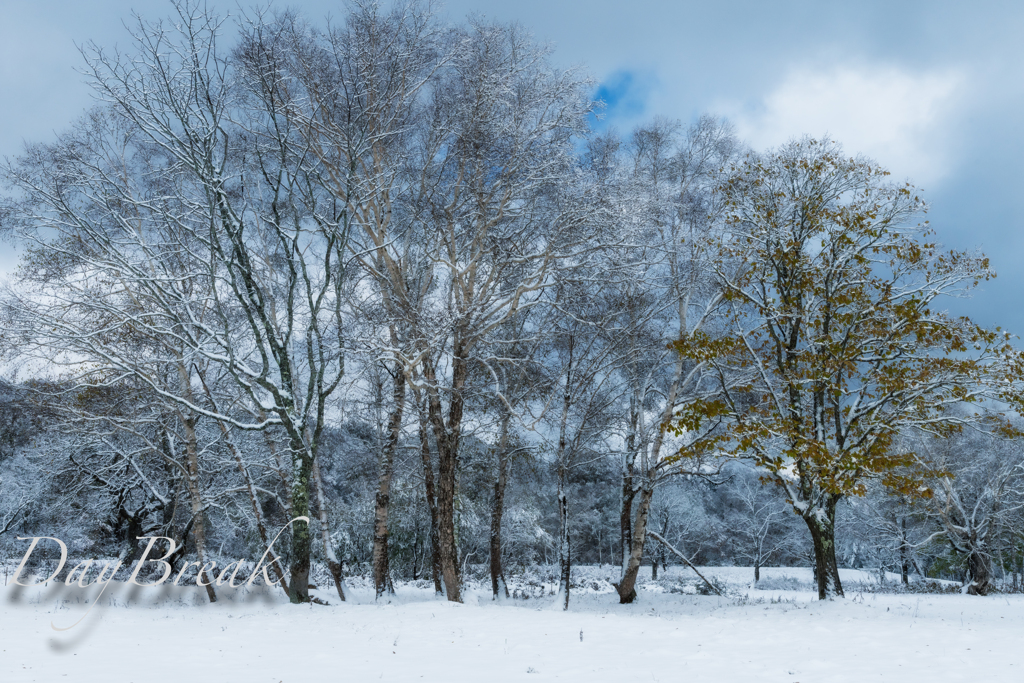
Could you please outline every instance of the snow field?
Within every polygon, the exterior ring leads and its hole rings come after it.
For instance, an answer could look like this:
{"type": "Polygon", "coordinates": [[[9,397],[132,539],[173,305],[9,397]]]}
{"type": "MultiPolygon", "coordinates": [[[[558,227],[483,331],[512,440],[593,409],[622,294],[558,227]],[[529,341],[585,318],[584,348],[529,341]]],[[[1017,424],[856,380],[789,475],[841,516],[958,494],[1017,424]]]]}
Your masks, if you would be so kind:
{"type": "MultiPolygon", "coordinates": [[[[80,625],[61,633],[50,626],[66,627],[83,615],[92,596],[59,587],[4,588],[0,604],[0,681],[159,682],[189,680],[287,683],[312,680],[345,681],[720,681],[811,683],[831,681],[1016,681],[1024,678],[1020,641],[1024,631],[1024,595],[981,598],[960,595],[847,593],[846,599],[820,603],[809,590],[753,590],[743,584],[753,577],[749,568],[702,568],[703,573],[729,585],[729,598],[664,591],[664,583],[643,585],[637,604],[618,606],[615,596],[590,587],[574,592],[569,613],[552,608],[553,596],[493,603],[488,592],[469,586],[465,605],[435,599],[429,588],[403,584],[389,604],[374,604],[372,591],[362,582],[353,580],[347,604],[292,606],[279,591],[220,591],[221,601],[211,606],[199,588],[142,589],[112,584],[80,625]]],[[[765,568],[762,577],[809,579],[809,569],[765,568]]],[[[319,597],[337,603],[333,590],[320,589],[319,597]]]]}

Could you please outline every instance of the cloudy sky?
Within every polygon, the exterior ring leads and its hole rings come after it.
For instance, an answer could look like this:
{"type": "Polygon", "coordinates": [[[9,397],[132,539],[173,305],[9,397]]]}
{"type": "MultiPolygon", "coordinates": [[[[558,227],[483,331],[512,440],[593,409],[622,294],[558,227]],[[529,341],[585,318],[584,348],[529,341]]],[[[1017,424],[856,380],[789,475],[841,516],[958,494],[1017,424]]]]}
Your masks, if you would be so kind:
{"type": "MultiPolygon", "coordinates": [[[[1024,168],[1024,2],[887,1],[883,2],[648,0],[449,0],[441,10],[455,21],[472,12],[496,19],[517,21],[554,46],[557,63],[586,65],[608,105],[604,123],[624,132],[657,114],[686,122],[706,111],[728,117],[748,144],[761,150],[802,134],[829,135],[852,153],[864,153],[923,189],[938,239],[949,247],[983,250],[1000,275],[968,302],[949,302],[950,310],[1024,334],[1024,311],[1017,293],[1024,290],[1024,214],[1019,207],[1024,168]]],[[[47,141],[90,105],[89,90],[76,70],[82,61],[75,45],[91,40],[105,47],[129,45],[124,23],[131,23],[133,10],[150,19],[170,14],[169,2],[117,0],[0,0],[0,156],[17,156],[24,141],[47,141]]],[[[276,6],[294,6],[313,19],[342,15],[342,2],[301,0],[276,6]]],[[[8,271],[17,258],[10,247],[0,243],[0,270],[8,271]]],[[[236,1],[208,0],[222,11],[235,10],[236,1]]]]}

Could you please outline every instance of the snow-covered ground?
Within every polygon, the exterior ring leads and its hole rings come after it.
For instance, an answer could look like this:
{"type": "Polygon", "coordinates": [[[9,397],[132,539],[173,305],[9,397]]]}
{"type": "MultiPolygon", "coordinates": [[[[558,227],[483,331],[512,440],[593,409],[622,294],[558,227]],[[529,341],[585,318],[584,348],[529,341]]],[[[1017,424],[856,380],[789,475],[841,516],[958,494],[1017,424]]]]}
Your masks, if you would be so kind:
{"type": "MultiPolygon", "coordinates": [[[[763,586],[782,586],[773,590],[751,589],[752,570],[744,568],[705,568],[705,576],[729,587],[727,597],[694,595],[693,575],[675,567],[658,582],[643,584],[637,604],[620,606],[603,579],[612,568],[581,568],[570,611],[553,609],[543,581],[512,583],[531,598],[493,604],[487,591],[470,584],[465,605],[436,600],[424,584],[403,584],[389,604],[374,604],[368,584],[353,580],[347,604],[292,606],[277,592],[221,592],[221,601],[210,606],[196,589],[134,589],[112,584],[94,609],[79,625],[63,633],[52,629],[72,624],[86,611],[86,594],[56,587],[4,587],[0,603],[0,681],[139,683],[146,681],[224,681],[282,683],[306,681],[669,681],[815,682],[832,681],[1024,681],[1024,595],[1000,595],[982,598],[953,594],[879,594],[859,590],[878,583],[876,574],[843,571],[848,598],[821,603],[810,590],[809,569],[763,568],[763,586]]],[[[321,590],[318,595],[333,602],[333,591],[321,590]]]]}

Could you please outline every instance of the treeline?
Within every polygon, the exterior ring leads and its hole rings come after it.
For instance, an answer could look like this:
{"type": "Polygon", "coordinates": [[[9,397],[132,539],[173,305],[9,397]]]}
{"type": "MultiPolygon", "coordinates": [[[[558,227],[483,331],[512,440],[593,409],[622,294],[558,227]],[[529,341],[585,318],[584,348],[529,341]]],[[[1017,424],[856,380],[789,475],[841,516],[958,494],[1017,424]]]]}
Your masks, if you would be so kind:
{"type": "Polygon", "coordinates": [[[175,566],[194,561],[201,576],[210,557],[260,555],[284,526],[272,572],[294,602],[308,602],[311,561],[326,565],[343,600],[345,571],[370,571],[379,597],[399,578],[429,578],[448,599],[460,601],[465,565],[488,562],[494,597],[506,596],[505,571],[542,562],[558,562],[561,600],[568,606],[573,562],[619,564],[618,597],[630,603],[642,563],[673,563],[674,549],[700,563],[813,563],[821,597],[842,593],[838,564],[895,568],[905,574],[963,572],[972,592],[989,592],[996,566],[1020,571],[1022,458],[1015,420],[997,411],[1017,404],[1021,359],[1006,336],[934,310],[933,303],[992,276],[983,256],[940,250],[917,222],[926,207],[911,186],[893,185],[873,162],[845,157],[836,143],[806,139],[760,155],[744,148],[724,121],[705,116],[689,127],[659,119],[624,136],[593,131],[593,85],[582,72],[560,69],[521,27],[481,22],[445,25],[420,4],[355,4],[339,26],[315,26],[292,13],[250,12],[231,25],[195,3],[181,3],[172,21],[137,24],[128,52],[86,48],[86,68],[100,104],[52,143],[32,145],[5,166],[0,228],[25,251],[17,276],[4,295],[4,348],[12,383],[4,386],[0,543],[16,550],[11,533],[65,537],[77,555],[137,560],[149,535],[176,539],[175,566]]]}

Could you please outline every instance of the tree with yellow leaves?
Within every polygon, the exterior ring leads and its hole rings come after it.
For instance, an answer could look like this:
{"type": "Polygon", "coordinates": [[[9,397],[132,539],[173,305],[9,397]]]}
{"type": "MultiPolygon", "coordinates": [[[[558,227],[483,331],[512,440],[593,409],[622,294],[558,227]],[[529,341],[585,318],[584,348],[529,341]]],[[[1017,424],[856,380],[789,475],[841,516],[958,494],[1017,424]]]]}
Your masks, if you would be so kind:
{"type": "Polygon", "coordinates": [[[682,356],[713,365],[722,386],[717,398],[695,402],[678,414],[671,428],[682,435],[720,420],[722,427],[704,439],[693,439],[677,457],[693,457],[710,451],[754,461],[766,483],[776,484],[808,527],[813,542],[819,599],[843,594],[835,553],[835,508],[843,497],[863,494],[867,479],[876,478],[903,495],[929,496],[923,483],[924,461],[900,445],[900,431],[918,429],[943,437],[982,417],[975,411],[947,411],[948,406],[1002,397],[1017,355],[1004,332],[985,330],[968,320],[934,309],[938,297],[961,294],[994,276],[985,257],[956,251],[944,252],[930,241],[927,223],[915,223],[926,207],[911,185],[889,183],[887,172],[866,160],[846,157],[836,143],[803,139],[762,155],[751,155],[732,169],[718,190],[728,208],[717,276],[730,306],[728,326],[719,338],[676,342],[682,356]]]}

